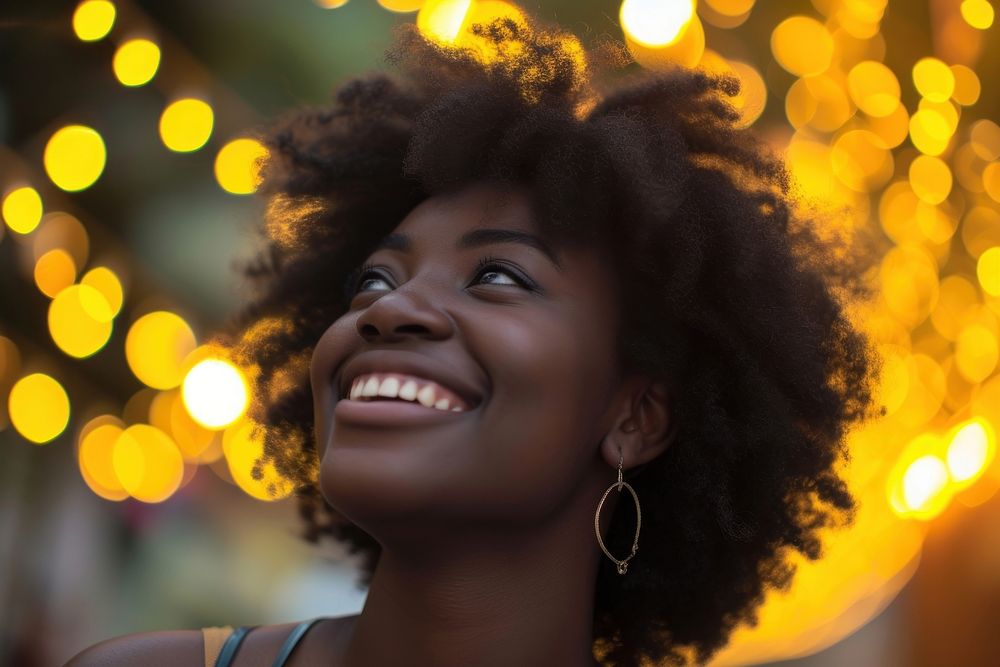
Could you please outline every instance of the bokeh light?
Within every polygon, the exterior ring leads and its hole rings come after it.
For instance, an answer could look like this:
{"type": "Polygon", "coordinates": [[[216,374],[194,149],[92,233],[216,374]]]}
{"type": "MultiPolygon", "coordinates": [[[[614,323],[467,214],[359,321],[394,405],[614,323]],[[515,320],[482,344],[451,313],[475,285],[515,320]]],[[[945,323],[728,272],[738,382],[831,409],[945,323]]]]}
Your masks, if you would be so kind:
{"type": "Polygon", "coordinates": [[[159,67],[161,55],[159,47],[155,42],[141,37],[124,42],[116,51],[113,57],[112,65],[115,76],[122,85],[130,87],[142,86],[152,80],[159,67]]]}
{"type": "Polygon", "coordinates": [[[124,297],[123,289],[120,279],[109,267],[97,266],[85,273],[80,280],[80,284],[92,287],[99,291],[104,297],[109,307],[112,318],[117,316],[121,309],[124,297]]]}
{"type": "Polygon", "coordinates": [[[227,360],[215,358],[206,358],[194,365],[184,378],[181,391],[184,404],[189,414],[200,424],[211,429],[222,429],[236,421],[246,410],[249,400],[247,382],[242,372],[227,360]]]}
{"type": "Polygon", "coordinates": [[[242,195],[254,193],[259,183],[260,162],[268,156],[267,149],[257,140],[246,138],[239,138],[229,142],[222,147],[217,155],[214,166],[214,170],[216,179],[222,189],[229,193],[242,195]]]}
{"type": "Polygon", "coordinates": [[[114,24],[116,16],[116,10],[114,4],[107,0],[86,0],[78,5],[73,15],[72,23],[75,34],[82,41],[90,42],[102,39],[110,32],[114,24]]]}
{"type": "Polygon", "coordinates": [[[50,298],[54,298],[58,293],[75,282],[77,269],[71,255],[64,250],[56,248],[47,252],[37,260],[34,269],[34,276],[35,282],[40,291],[50,298]]]}
{"type": "Polygon", "coordinates": [[[148,503],[157,503],[166,500],[179,488],[184,474],[184,466],[181,454],[174,442],[162,431],[148,424],[133,424],[125,429],[116,439],[112,454],[113,470],[123,489],[136,499],[148,503]]]}
{"type": "Polygon", "coordinates": [[[822,23],[810,17],[798,15],[787,18],[777,25],[771,35],[771,49],[776,61],[789,72],[798,76],[811,76],[823,73],[830,67],[834,53],[834,42],[828,30],[822,23]]]}
{"type": "Polygon", "coordinates": [[[259,480],[254,478],[253,472],[259,458],[263,456],[263,448],[262,431],[258,428],[255,432],[253,423],[246,419],[241,419],[223,432],[223,449],[230,474],[237,486],[252,497],[265,501],[273,501],[288,497],[294,489],[290,482],[278,474],[270,464],[261,467],[259,480]]]}
{"type": "Polygon", "coordinates": [[[100,134],[92,128],[81,125],[70,125],[60,129],[51,136],[45,147],[43,159],[46,172],[53,183],[63,190],[71,192],[81,191],[91,186],[102,174],[106,161],[106,151],[104,142],[100,134]]]}
{"type": "Polygon", "coordinates": [[[986,30],[992,26],[995,16],[994,8],[988,0],[962,0],[960,7],[960,11],[963,18],[970,26],[982,30],[986,30]]]}
{"type": "Polygon", "coordinates": [[[384,8],[394,12],[407,13],[419,10],[424,3],[424,0],[378,0],[378,4],[384,8]]]}
{"type": "Polygon", "coordinates": [[[113,455],[115,446],[125,427],[115,416],[103,415],[90,421],[81,431],[77,456],[79,468],[84,481],[92,491],[100,497],[108,500],[119,501],[128,497],[128,493],[121,484],[115,471],[113,463],[113,455]]]}
{"type": "Polygon", "coordinates": [[[160,118],[159,131],[161,139],[166,147],[177,152],[190,152],[200,149],[208,140],[213,129],[214,117],[212,107],[205,101],[194,98],[184,98],[173,102],[165,108],[160,118]]]}
{"type": "Polygon", "coordinates": [[[174,388],[181,384],[184,378],[182,367],[185,358],[197,347],[194,333],[186,321],[177,314],[166,311],[156,311],[139,317],[128,330],[125,343],[125,352],[128,365],[139,380],[150,387],[163,390],[174,388]]]}
{"type": "Polygon", "coordinates": [[[56,438],[65,430],[70,418],[70,402],[66,392],[58,381],[45,373],[33,373],[22,378],[15,383],[8,396],[8,410],[11,423],[20,435],[35,444],[44,444],[56,438]]]}
{"type": "Polygon", "coordinates": [[[81,358],[89,357],[103,348],[109,340],[113,327],[113,314],[107,301],[101,292],[91,286],[76,284],[68,287],[59,292],[50,303],[48,311],[48,327],[52,339],[61,350],[72,357],[81,358]]]}
{"type": "Polygon", "coordinates": [[[620,7],[620,21],[623,29],[631,39],[645,46],[654,48],[666,46],[677,41],[691,22],[695,13],[694,0],[624,0],[620,7]]]}
{"type": "Polygon", "coordinates": [[[43,205],[39,194],[33,187],[23,186],[12,190],[5,195],[2,204],[2,216],[7,226],[12,230],[20,234],[27,234],[33,231],[38,225],[42,218],[43,205]]]}

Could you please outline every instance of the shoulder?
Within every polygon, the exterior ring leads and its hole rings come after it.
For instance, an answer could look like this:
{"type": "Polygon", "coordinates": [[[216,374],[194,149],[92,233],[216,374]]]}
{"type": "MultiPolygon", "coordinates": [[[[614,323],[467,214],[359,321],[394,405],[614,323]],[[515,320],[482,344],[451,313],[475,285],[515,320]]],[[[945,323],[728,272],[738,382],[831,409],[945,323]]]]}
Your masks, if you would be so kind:
{"type": "MultiPolygon", "coordinates": [[[[108,639],[88,647],[70,659],[64,667],[113,667],[141,664],[145,667],[174,667],[178,665],[204,665],[204,644],[202,630],[191,630],[153,631],[128,634],[108,639]]],[[[298,621],[281,624],[256,626],[244,640],[242,646],[246,648],[246,654],[275,655],[293,628],[297,625],[298,621]]],[[[302,641],[317,646],[339,645],[359,617],[355,615],[327,618],[317,624],[302,641]]]]}

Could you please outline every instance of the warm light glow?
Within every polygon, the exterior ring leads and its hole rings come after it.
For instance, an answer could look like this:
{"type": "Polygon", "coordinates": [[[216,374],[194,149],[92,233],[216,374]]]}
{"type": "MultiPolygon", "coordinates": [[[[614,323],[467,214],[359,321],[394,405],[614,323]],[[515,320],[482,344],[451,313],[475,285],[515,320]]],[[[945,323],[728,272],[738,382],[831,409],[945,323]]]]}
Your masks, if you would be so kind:
{"type": "Polygon", "coordinates": [[[113,454],[116,442],[123,431],[120,421],[108,414],[91,420],[81,431],[81,437],[77,456],[81,475],[88,486],[94,493],[105,499],[119,501],[129,496],[121,484],[113,467],[113,454]]]}
{"type": "Polygon", "coordinates": [[[979,282],[985,292],[995,297],[1000,297],[1000,246],[995,246],[984,251],[980,256],[977,262],[976,271],[979,282]]]}
{"type": "Polygon", "coordinates": [[[623,0],[619,12],[621,26],[629,38],[645,46],[654,48],[666,46],[675,42],[680,38],[694,17],[695,3],[691,0],[623,0]]]}
{"type": "Polygon", "coordinates": [[[47,443],[61,434],[68,424],[70,413],[70,403],[66,392],[57,380],[43,373],[34,373],[20,379],[11,389],[8,399],[8,409],[11,422],[18,433],[26,439],[37,444],[47,443]]]}
{"type": "Polygon", "coordinates": [[[178,315],[165,311],[157,311],[142,316],[132,324],[126,337],[125,346],[126,359],[131,370],[140,381],[152,388],[164,390],[178,386],[183,380],[182,364],[186,356],[196,348],[195,336],[189,325],[178,315]]]}
{"type": "Polygon", "coordinates": [[[955,89],[955,76],[951,69],[939,59],[931,57],[924,57],[914,65],[912,74],[915,85],[919,93],[930,101],[939,102],[948,101],[955,89]]]}
{"type": "Polygon", "coordinates": [[[993,330],[980,324],[970,324],[962,329],[955,340],[955,363],[960,373],[971,383],[975,384],[981,382],[990,376],[996,368],[1000,352],[996,335],[993,330]]]}
{"type": "Polygon", "coordinates": [[[229,142],[220,150],[216,158],[214,168],[217,181],[224,190],[233,194],[249,194],[255,191],[259,183],[259,161],[267,157],[267,149],[258,141],[247,138],[241,138],[229,142]]]}
{"type": "Polygon", "coordinates": [[[108,34],[114,25],[116,14],[115,4],[107,0],[86,0],[78,5],[74,13],[72,20],[74,32],[80,40],[87,42],[100,40],[108,34]]]}
{"type": "Polygon", "coordinates": [[[978,76],[974,70],[964,65],[958,64],[950,66],[955,79],[955,85],[952,98],[956,102],[964,106],[971,106],[977,102],[981,93],[981,83],[978,76]]]}
{"type": "Polygon", "coordinates": [[[419,10],[424,3],[424,0],[378,0],[378,4],[384,8],[394,12],[405,13],[411,12],[419,10]]]}
{"type": "Polygon", "coordinates": [[[827,28],[817,20],[806,16],[791,16],[777,25],[771,35],[771,49],[776,60],[784,69],[798,76],[811,76],[825,72],[830,66],[834,53],[834,42],[827,28]]]}
{"type": "Polygon", "coordinates": [[[34,267],[34,280],[40,291],[48,297],[53,298],[61,291],[74,283],[76,279],[76,267],[71,255],[62,249],[52,249],[39,258],[34,267]]]}
{"type": "Polygon", "coordinates": [[[80,280],[80,285],[87,285],[96,289],[104,296],[110,309],[112,318],[118,315],[123,303],[123,290],[120,280],[110,268],[98,266],[88,271],[80,280]]]}
{"type": "Polygon", "coordinates": [[[434,41],[447,44],[453,44],[458,36],[471,4],[471,0],[427,0],[421,7],[416,20],[417,27],[424,36],[434,41]]]}
{"type": "Polygon", "coordinates": [[[325,9],[332,9],[341,7],[347,4],[348,0],[314,0],[314,3],[318,6],[325,9]]]}
{"type": "Polygon", "coordinates": [[[112,455],[112,463],[115,474],[121,485],[132,497],[147,503],[157,503],[166,500],[179,488],[184,474],[184,465],[180,452],[168,435],[148,424],[134,424],[124,430],[117,438],[112,455]]]}
{"type": "Polygon", "coordinates": [[[116,77],[122,85],[134,87],[146,84],[155,76],[159,65],[161,56],[159,47],[152,41],[145,39],[132,39],[121,45],[115,53],[113,59],[113,69],[116,77]]]}
{"type": "Polygon", "coordinates": [[[10,229],[20,234],[27,234],[33,231],[38,225],[42,217],[43,207],[41,199],[38,193],[34,188],[23,186],[10,191],[3,199],[2,214],[4,220],[10,229]]]}
{"type": "Polygon", "coordinates": [[[112,312],[106,299],[98,290],[88,285],[70,285],[58,293],[49,305],[48,314],[48,324],[50,335],[58,347],[68,355],[79,358],[89,357],[102,349],[109,339],[112,332],[112,312]]]}
{"type": "Polygon", "coordinates": [[[262,466],[263,477],[259,480],[254,479],[252,473],[257,461],[263,454],[262,434],[259,430],[254,437],[252,422],[242,419],[225,430],[223,437],[223,449],[231,476],[237,485],[249,495],[259,500],[272,501],[287,497],[294,490],[291,482],[277,474],[272,465],[262,466]]]}
{"type": "Polygon", "coordinates": [[[985,30],[991,27],[995,17],[994,8],[988,0],[963,0],[960,6],[960,12],[965,21],[971,26],[981,30],[985,30]]]}
{"type": "Polygon", "coordinates": [[[46,144],[43,159],[46,172],[55,185],[65,191],[74,192],[83,190],[91,186],[102,174],[106,161],[106,148],[101,135],[92,128],[80,125],[70,125],[55,132],[46,144]]]}
{"type": "Polygon", "coordinates": [[[168,149],[178,152],[190,152],[200,149],[209,140],[213,127],[214,117],[212,107],[203,100],[192,98],[186,98],[175,101],[166,107],[160,118],[159,130],[161,139],[168,149]]]}
{"type": "Polygon", "coordinates": [[[214,429],[223,429],[241,417],[247,408],[249,400],[247,383],[241,371],[228,361],[216,358],[207,358],[194,365],[184,378],[182,386],[182,398],[185,407],[194,420],[207,428],[214,429]]]}
{"type": "Polygon", "coordinates": [[[857,106],[870,116],[883,117],[890,115],[896,110],[900,103],[900,85],[891,69],[879,62],[870,60],[861,62],[854,66],[848,74],[848,90],[852,99],[857,106]]]}
{"type": "Polygon", "coordinates": [[[984,471],[989,463],[993,453],[988,432],[981,421],[975,421],[963,427],[956,433],[948,447],[947,454],[947,461],[949,473],[955,481],[969,483],[979,477],[984,471]]]}
{"type": "Polygon", "coordinates": [[[920,511],[928,508],[945,487],[948,481],[948,469],[941,459],[933,455],[925,455],[910,464],[903,477],[903,499],[908,509],[915,511],[920,511]]]}
{"type": "Polygon", "coordinates": [[[926,155],[919,155],[911,163],[909,169],[909,180],[914,193],[925,202],[936,205],[942,203],[948,196],[952,188],[952,175],[946,163],[938,157],[926,155]]]}

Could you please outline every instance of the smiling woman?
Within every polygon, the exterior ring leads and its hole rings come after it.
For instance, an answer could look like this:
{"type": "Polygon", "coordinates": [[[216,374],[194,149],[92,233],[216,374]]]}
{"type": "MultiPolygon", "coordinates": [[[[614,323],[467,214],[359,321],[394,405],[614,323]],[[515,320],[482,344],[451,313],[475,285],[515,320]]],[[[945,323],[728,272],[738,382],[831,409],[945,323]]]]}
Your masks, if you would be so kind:
{"type": "MultiPolygon", "coordinates": [[[[557,28],[506,19],[476,29],[484,48],[462,51],[429,43],[405,26],[388,58],[400,73],[375,73],[343,83],[329,107],[295,111],[260,137],[269,148],[261,190],[269,199],[261,254],[245,271],[257,289],[230,331],[218,338],[253,375],[253,417],[265,441],[263,460],[295,484],[308,541],[331,535],[364,556],[360,583],[371,586],[361,615],[320,623],[286,665],[629,665],[707,661],[741,622],[752,622],[766,590],[790,582],[789,551],[820,557],[819,529],[849,521],[854,501],[836,470],[846,457],[847,429],[879,412],[871,396],[879,359],[844,314],[847,300],[869,296],[861,277],[875,257],[873,250],[838,245],[813,220],[797,216],[784,164],[739,123],[726,98],[739,92],[736,80],[688,70],[615,77],[621,51],[609,43],[590,52],[557,28]]],[[[161,644],[132,641],[131,657],[177,649],[212,664],[263,664],[261,656],[288,655],[310,626],[305,624],[160,638],[161,644]]]]}

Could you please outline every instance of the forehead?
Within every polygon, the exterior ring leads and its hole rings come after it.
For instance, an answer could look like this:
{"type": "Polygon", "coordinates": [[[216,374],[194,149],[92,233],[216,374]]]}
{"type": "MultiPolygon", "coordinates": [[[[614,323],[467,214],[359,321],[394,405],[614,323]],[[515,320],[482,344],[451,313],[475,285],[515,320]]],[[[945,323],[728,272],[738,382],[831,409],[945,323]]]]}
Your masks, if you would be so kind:
{"type": "Polygon", "coordinates": [[[540,230],[536,221],[536,213],[527,190],[519,186],[488,183],[476,183],[451,194],[438,195],[427,199],[411,211],[394,230],[415,238],[426,236],[440,238],[455,237],[466,231],[479,227],[494,227],[526,231],[538,234],[540,230]]]}

